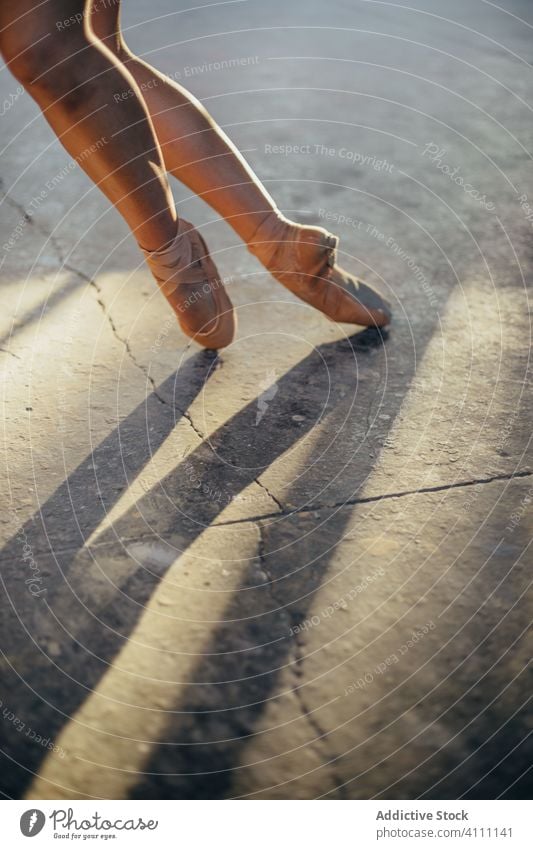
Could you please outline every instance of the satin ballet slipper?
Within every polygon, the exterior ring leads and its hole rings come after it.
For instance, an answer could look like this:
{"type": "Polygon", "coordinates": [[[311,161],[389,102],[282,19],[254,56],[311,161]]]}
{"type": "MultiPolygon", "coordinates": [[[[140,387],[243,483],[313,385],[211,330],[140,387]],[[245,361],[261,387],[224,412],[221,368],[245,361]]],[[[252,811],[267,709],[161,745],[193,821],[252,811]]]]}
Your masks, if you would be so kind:
{"type": "Polygon", "coordinates": [[[179,218],[176,237],[170,244],[158,251],[149,251],[142,248],[146,261],[160,288],[177,316],[180,326],[184,333],[205,348],[216,349],[226,347],[233,341],[236,330],[236,316],[232,304],[205,242],[193,225],[179,218]]]}
{"type": "Polygon", "coordinates": [[[273,212],[263,220],[248,245],[250,252],[255,255],[278,281],[305,302],[313,306],[335,322],[382,327],[390,323],[392,313],[389,303],[374,289],[338,266],[336,254],[338,238],[322,228],[296,224],[273,212]]]}

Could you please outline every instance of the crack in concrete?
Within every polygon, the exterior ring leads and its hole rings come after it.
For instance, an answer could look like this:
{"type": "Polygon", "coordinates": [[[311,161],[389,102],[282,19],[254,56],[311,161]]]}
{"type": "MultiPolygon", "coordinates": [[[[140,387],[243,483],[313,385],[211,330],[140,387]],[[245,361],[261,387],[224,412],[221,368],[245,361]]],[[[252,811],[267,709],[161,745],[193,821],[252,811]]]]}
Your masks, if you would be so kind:
{"type": "Polygon", "coordinates": [[[292,621],[290,614],[285,608],[284,603],[276,597],[274,590],[274,579],[268,568],[266,561],[266,544],[263,525],[259,522],[255,522],[259,537],[258,552],[261,568],[267,581],[272,598],[276,604],[280,605],[280,610],[287,618],[290,624],[292,621]]]}
{"type": "MultiPolygon", "coordinates": [[[[133,364],[140,370],[150,384],[154,395],[163,404],[168,405],[167,401],[159,392],[155,381],[148,371],[137,359],[131,347],[127,338],[121,336],[117,328],[110,311],[104,302],[102,289],[95,280],[80,270],[66,262],[57,239],[42,225],[31,217],[22,204],[10,197],[3,187],[3,181],[0,177],[0,187],[7,202],[21,214],[27,222],[41,232],[50,242],[62,267],[73,273],[90,286],[96,293],[96,299],[104,314],[107,319],[114,336],[124,347],[133,364]]],[[[201,432],[197,429],[189,413],[174,405],[177,410],[189,423],[198,436],[203,440],[205,439],[201,432]]]]}
{"type": "MultiPolygon", "coordinates": [[[[167,405],[167,402],[159,392],[156,384],[153,378],[148,371],[137,359],[127,338],[120,334],[109,309],[105,303],[102,289],[95,280],[76,268],[64,262],[64,267],[76,275],[90,286],[96,294],[96,300],[108,322],[114,336],[123,346],[132,363],[143,375],[150,384],[154,395],[160,403],[167,405]]],[[[178,411],[184,415],[186,415],[182,410],[178,411]]]]}
{"type": "Polygon", "coordinates": [[[176,404],[169,405],[167,400],[160,394],[157,384],[147,368],[137,359],[127,338],[121,336],[116,326],[110,311],[104,302],[102,289],[97,282],[75,268],[70,266],[64,266],[86,281],[97,292],[97,302],[101,307],[117,340],[123,345],[129,357],[134,365],[143,375],[149,383],[152,389],[154,395],[160,403],[167,406],[171,406],[179,412],[188,422],[193,430],[203,442],[206,438],[196,426],[189,412],[181,408],[176,404]]]}
{"type": "MultiPolygon", "coordinates": [[[[302,508],[282,514],[278,513],[264,514],[219,522],[213,522],[211,527],[223,527],[229,525],[252,524],[257,526],[266,519],[279,518],[284,518],[317,511],[321,509],[334,509],[364,503],[384,501],[394,498],[399,498],[409,495],[423,494],[450,489],[472,486],[482,483],[486,484],[506,480],[520,479],[533,476],[533,471],[524,471],[507,475],[494,476],[490,478],[424,489],[409,491],[404,493],[388,494],[377,496],[373,496],[363,499],[341,502],[335,505],[328,505],[320,507],[302,508]]],[[[121,536],[120,541],[124,544],[153,539],[154,533],[137,533],[133,537],[121,536]]],[[[85,545],[81,546],[72,546],[59,549],[53,549],[53,553],[61,554],[74,553],[85,549],[85,545]]],[[[90,548],[94,549],[111,545],[108,541],[100,543],[96,542],[91,544],[90,548]]],[[[38,549],[37,553],[48,553],[48,547],[42,551],[38,549]]]]}
{"type": "MultiPolygon", "coordinates": [[[[132,363],[140,371],[151,386],[153,393],[160,403],[168,406],[168,402],[160,393],[156,383],[146,367],[137,359],[127,338],[122,336],[119,332],[109,309],[105,303],[102,289],[95,280],[87,275],[82,271],[66,262],[58,242],[50,232],[27,213],[23,205],[11,198],[3,188],[3,182],[0,177],[0,187],[7,202],[23,215],[26,220],[49,239],[59,261],[62,266],[88,284],[96,294],[96,300],[108,322],[114,336],[123,346],[132,363]]],[[[191,427],[202,442],[207,438],[196,425],[190,413],[174,403],[172,406],[188,421],[191,427]]],[[[280,512],[284,512],[284,508],[280,501],[255,477],[252,481],[263,489],[271,500],[278,508],[280,512]]],[[[16,357],[13,353],[4,349],[0,349],[4,352],[16,357]]],[[[223,366],[221,359],[219,367],[223,366]]]]}
{"type": "Polygon", "coordinates": [[[23,204],[12,198],[4,188],[4,181],[0,177],[0,189],[4,197],[8,204],[19,212],[28,225],[32,226],[49,240],[62,265],[64,261],[59,243],[55,237],[27,211],[23,204]]]}
{"type": "MultiPolygon", "coordinates": [[[[97,301],[107,319],[114,336],[124,347],[127,354],[134,365],[143,375],[151,385],[153,393],[160,403],[168,405],[167,401],[160,393],[156,383],[146,367],[137,359],[127,338],[122,336],[119,332],[109,309],[105,303],[102,289],[95,280],[80,270],[66,262],[58,242],[44,227],[33,220],[26,212],[23,206],[9,197],[3,188],[3,184],[0,177],[0,185],[7,201],[44,235],[49,239],[61,265],[87,283],[95,292],[97,301]]],[[[196,425],[190,413],[174,403],[172,406],[185,418],[201,441],[205,441],[206,437],[196,425]]],[[[253,482],[263,489],[280,510],[280,512],[284,512],[284,507],[276,497],[255,477],[253,482]]],[[[220,358],[218,367],[222,367],[222,362],[220,358]]]]}
{"type": "MultiPolygon", "coordinates": [[[[258,478],[254,478],[251,482],[256,484],[265,491],[268,496],[277,506],[282,513],[284,511],[284,507],[279,501],[258,478]]],[[[195,424],[191,416],[187,411],[182,413],[189,422],[194,430],[203,442],[207,442],[207,437],[195,424]]],[[[277,515],[276,513],[271,515],[277,515]]],[[[219,524],[225,524],[224,522],[219,524]]]]}
{"type": "MultiPolygon", "coordinates": [[[[255,478],[253,482],[257,484],[261,488],[263,489],[270,498],[278,507],[281,513],[285,513],[286,511],[283,505],[273,493],[271,493],[267,486],[261,482],[259,478],[255,478]]],[[[270,514],[273,515],[278,515],[276,514],[270,514]]]]}
{"type": "Polygon", "coordinates": [[[521,471],[447,484],[436,485],[431,487],[422,487],[418,489],[408,490],[350,499],[330,504],[315,504],[291,510],[285,510],[281,513],[262,514],[242,519],[235,519],[214,523],[218,526],[232,525],[247,522],[255,523],[265,519],[282,518],[326,510],[336,509],[344,507],[402,498],[406,496],[427,494],[479,485],[483,485],[501,481],[525,478],[533,475],[533,470],[528,470],[521,471]]]}
{"type": "Polygon", "coordinates": [[[4,353],[9,355],[19,360],[23,359],[18,355],[6,348],[0,347],[0,353],[4,353]]]}
{"type": "MultiPolygon", "coordinates": [[[[26,210],[23,204],[10,197],[5,190],[2,178],[0,178],[0,188],[7,202],[21,214],[29,224],[33,226],[49,240],[62,267],[74,274],[89,285],[96,293],[96,299],[104,314],[107,319],[114,336],[124,347],[133,364],[139,369],[150,383],[156,398],[163,404],[168,403],[159,392],[154,380],[145,368],[136,358],[128,340],[120,335],[112,316],[103,299],[103,291],[96,281],[74,266],[67,263],[57,239],[41,224],[34,219],[26,210]]],[[[176,407],[181,414],[190,421],[190,418],[186,412],[176,407]]]]}
{"type": "MultiPolygon", "coordinates": [[[[325,764],[329,769],[330,775],[334,785],[334,789],[338,794],[339,798],[346,799],[345,782],[338,774],[334,765],[341,757],[329,747],[327,740],[329,733],[314,716],[314,712],[310,710],[304,697],[303,684],[292,688],[293,692],[298,703],[302,714],[317,736],[313,742],[322,747],[325,764]]],[[[303,679],[305,656],[304,652],[305,642],[295,634],[294,639],[295,648],[294,653],[295,660],[294,673],[297,679],[303,679]]]]}
{"type": "MultiPolygon", "coordinates": [[[[258,551],[260,566],[260,570],[264,576],[272,600],[279,606],[278,610],[286,619],[289,626],[289,632],[293,649],[291,653],[294,659],[291,667],[297,682],[304,678],[304,664],[305,660],[304,647],[304,641],[299,640],[294,628],[298,621],[286,608],[286,602],[278,598],[274,589],[275,580],[267,565],[266,544],[262,522],[255,522],[259,537],[258,551]]],[[[324,729],[307,704],[303,694],[304,683],[296,683],[290,688],[300,710],[301,715],[316,736],[311,745],[315,745],[320,752],[320,758],[328,769],[335,789],[341,798],[346,798],[342,777],[338,775],[336,769],[333,764],[341,757],[330,749],[327,743],[328,731],[324,729]]]]}
{"type": "Polygon", "coordinates": [[[187,411],[181,411],[183,416],[189,423],[194,431],[202,441],[202,443],[205,439],[205,437],[195,424],[190,413],[187,411]]]}
{"type": "MultiPolygon", "coordinates": [[[[268,496],[276,505],[279,512],[242,519],[238,519],[217,523],[221,526],[246,522],[256,522],[260,519],[296,515],[315,511],[375,502],[388,499],[405,497],[409,495],[437,492],[455,488],[488,483],[495,481],[527,476],[532,472],[524,472],[498,476],[453,484],[437,486],[348,500],[331,504],[318,504],[311,507],[288,511],[277,497],[256,477],[252,481],[265,491],[268,496]]],[[[86,282],[95,292],[97,301],[107,319],[115,338],[123,345],[131,361],[151,385],[153,393],[160,403],[168,405],[166,399],[160,394],[154,379],[149,373],[148,369],[138,361],[127,339],[121,336],[110,312],[103,299],[103,291],[95,280],[65,261],[59,244],[53,235],[26,212],[24,206],[9,196],[4,187],[3,181],[0,177],[0,187],[7,202],[21,213],[27,221],[49,239],[62,266],[86,282]]],[[[204,442],[206,437],[195,424],[190,413],[174,405],[177,410],[188,422],[198,437],[204,442]]],[[[373,405],[371,404],[367,413],[367,435],[370,429],[369,421],[373,405]]],[[[380,384],[382,377],[382,370],[380,365],[380,384]]],[[[12,352],[4,351],[14,356],[12,352]]]]}

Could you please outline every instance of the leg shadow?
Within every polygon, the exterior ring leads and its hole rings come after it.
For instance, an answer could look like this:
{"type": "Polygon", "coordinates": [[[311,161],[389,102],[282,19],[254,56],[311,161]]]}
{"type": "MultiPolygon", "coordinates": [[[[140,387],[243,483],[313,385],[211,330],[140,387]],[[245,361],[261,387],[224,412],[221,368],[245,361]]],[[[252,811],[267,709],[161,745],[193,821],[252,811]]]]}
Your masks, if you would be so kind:
{"type": "MultiPolygon", "coordinates": [[[[114,600],[98,594],[98,585],[109,583],[95,566],[96,561],[89,550],[83,562],[83,575],[72,572],[75,560],[87,540],[119,498],[131,479],[139,472],[172,431],[180,417],[203,387],[213,366],[213,356],[204,351],[193,356],[160,386],[158,394],[152,393],[103,440],[5,545],[1,553],[3,601],[1,630],[3,691],[2,708],[8,718],[0,723],[0,745],[9,763],[0,783],[7,795],[18,796],[48,750],[35,742],[33,732],[45,740],[53,740],[64,723],[94,685],[133,627],[144,602],[148,599],[158,578],[156,574],[125,575],[123,590],[127,597],[129,581],[137,604],[119,606],[122,634],[116,629],[108,635],[101,660],[95,650],[98,629],[87,613],[104,602],[112,612],[114,600]],[[71,622],[70,612],[81,628],[94,632],[85,653],[83,642],[76,640],[77,626],[70,637],[60,625],[64,621],[71,622]],[[76,599],[71,591],[64,611],[56,602],[65,586],[77,588],[76,599]],[[175,399],[180,409],[159,399],[166,397],[175,399]],[[32,576],[40,579],[30,584],[32,576]]],[[[16,523],[16,511],[11,510],[11,519],[16,523]]]]}
{"type": "MultiPolygon", "coordinates": [[[[45,607],[28,603],[27,590],[21,579],[21,532],[5,546],[2,556],[6,564],[4,584],[8,614],[4,619],[2,640],[8,660],[3,661],[10,711],[52,741],[103,675],[134,626],[145,604],[170,562],[163,560],[158,570],[131,560],[119,586],[109,598],[109,581],[90,568],[100,546],[115,545],[124,561],[123,547],[116,539],[146,537],[149,526],[158,529],[154,536],[159,542],[177,537],[183,551],[261,471],[311,431],[323,405],[303,422],[291,420],[295,405],[309,404],[309,381],[316,379],[318,369],[334,417],[344,416],[351,406],[357,385],[356,360],[382,348],[382,335],[368,330],[347,340],[321,346],[279,379],[276,413],[268,428],[255,429],[258,398],[253,401],[188,456],[162,482],[97,539],[97,547],[86,554],[87,566],[73,572],[74,557],[117,499],[121,485],[121,457],[126,451],[134,468],[139,469],[171,431],[175,421],[174,410],[151,395],[68,479],[23,529],[35,552],[51,540],[69,540],[69,549],[62,553],[53,548],[45,607]],[[217,486],[225,497],[209,500],[190,480],[211,480],[211,492],[217,486]],[[76,590],[76,596],[65,592],[65,581],[76,590]],[[238,466],[227,462],[232,455],[238,466]],[[105,469],[103,484],[99,469],[105,469]],[[108,593],[102,598],[101,585],[108,593]],[[150,427],[148,440],[147,414],[150,427]]],[[[21,795],[48,750],[25,739],[10,723],[2,723],[3,751],[12,763],[1,784],[5,792],[16,797],[21,795]]],[[[165,383],[164,390],[174,392],[185,410],[209,375],[213,362],[201,355],[165,383]]]]}

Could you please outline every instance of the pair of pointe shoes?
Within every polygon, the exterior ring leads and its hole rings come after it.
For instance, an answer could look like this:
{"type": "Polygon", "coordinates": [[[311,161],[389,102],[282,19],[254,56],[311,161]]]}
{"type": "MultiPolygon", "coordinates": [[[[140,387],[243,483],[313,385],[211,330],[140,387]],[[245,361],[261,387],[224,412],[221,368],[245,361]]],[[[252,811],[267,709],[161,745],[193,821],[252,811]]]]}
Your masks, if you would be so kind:
{"type": "MultiPolygon", "coordinates": [[[[391,315],[390,306],[382,296],[368,285],[347,273],[336,264],[336,249],[339,239],[322,228],[302,226],[291,222],[276,213],[269,213],[259,226],[248,248],[283,286],[336,322],[382,327],[390,323],[391,315]]],[[[236,315],[220,276],[203,239],[191,224],[180,218],[177,234],[173,242],[161,251],[152,252],[144,251],[147,262],[167,299],[174,310],[184,333],[206,348],[215,349],[226,347],[233,341],[236,329],[236,315]]]]}

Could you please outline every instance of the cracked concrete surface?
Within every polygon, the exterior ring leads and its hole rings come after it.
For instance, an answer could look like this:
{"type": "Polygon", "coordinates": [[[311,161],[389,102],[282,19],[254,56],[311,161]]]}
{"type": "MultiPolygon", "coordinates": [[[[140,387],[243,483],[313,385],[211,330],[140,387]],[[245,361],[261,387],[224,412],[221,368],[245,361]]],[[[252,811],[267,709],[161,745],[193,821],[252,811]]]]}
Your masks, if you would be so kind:
{"type": "MultiPolygon", "coordinates": [[[[202,201],[174,185],[178,212],[201,226],[239,311],[239,336],[220,356],[198,350],[182,335],[151,280],[124,223],[67,157],[27,96],[18,97],[4,122],[0,160],[0,219],[2,230],[0,362],[3,378],[4,509],[0,514],[2,542],[2,794],[19,798],[457,798],[526,797],[531,759],[529,576],[532,498],[530,326],[531,228],[517,198],[533,195],[528,150],[530,127],[527,7],[513,0],[508,12],[484,5],[481,31],[478,7],[452,3],[446,15],[462,24],[461,37],[430,0],[419,13],[397,6],[307,3],[305,26],[296,6],[248,3],[217,8],[181,11],[174,39],[163,0],[157,0],[144,24],[142,3],[132,0],[123,15],[130,43],[170,74],[243,54],[242,29],[254,63],[184,79],[237,141],[286,213],[338,231],[343,263],[381,286],[392,300],[396,319],[388,332],[358,332],[329,323],[276,284],[202,201]],[[490,213],[438,168],[423,151],[431,144],[496,206],[490,213]],[[311,152],[282,156],[269,153],[266,145],[310,145],[311,152]],[[380,169],[363,164],[363,155],[393,166],[380,169]],[[67,175],[41,198],[43,186],[63,172],[67,175]],[[340,151],[360,152],[357,164],[340,151]]],[[[0,73],[1,102],[15,85],[5,70],[0,73]]]]}

